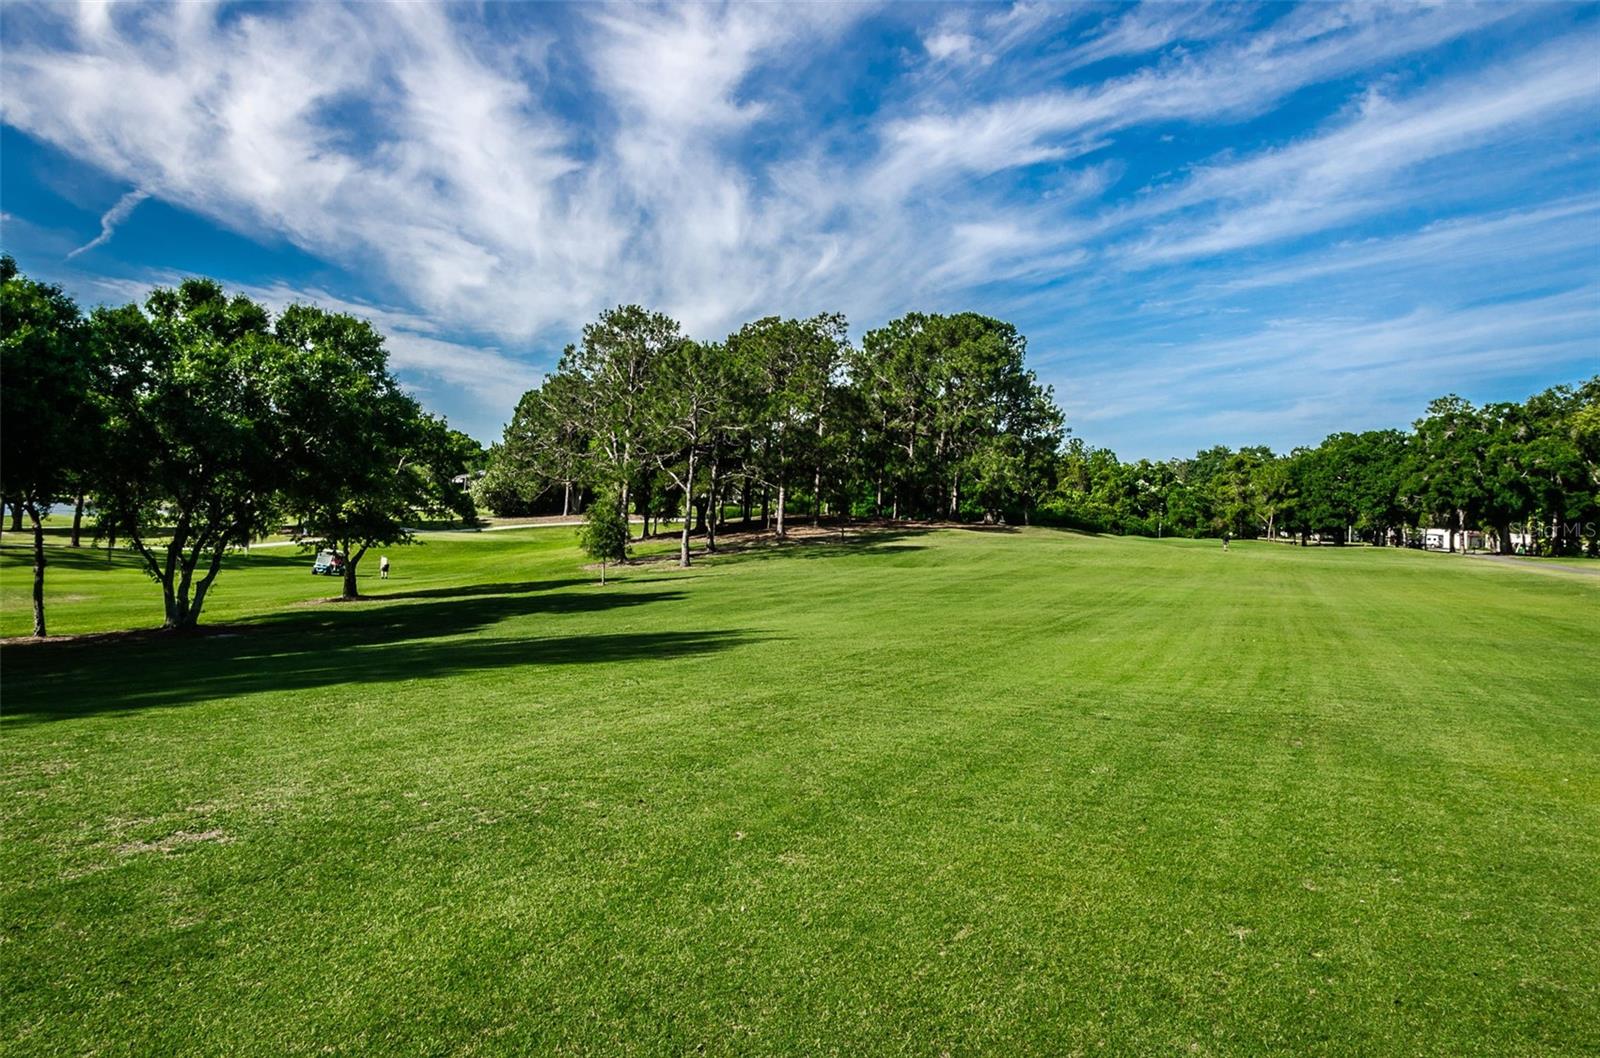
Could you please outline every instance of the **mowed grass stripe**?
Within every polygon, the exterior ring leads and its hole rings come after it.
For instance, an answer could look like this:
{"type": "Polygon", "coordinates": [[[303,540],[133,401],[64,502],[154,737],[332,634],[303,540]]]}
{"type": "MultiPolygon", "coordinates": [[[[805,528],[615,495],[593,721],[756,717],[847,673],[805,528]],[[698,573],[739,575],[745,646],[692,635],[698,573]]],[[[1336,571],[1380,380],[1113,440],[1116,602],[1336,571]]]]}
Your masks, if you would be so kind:
{"type": "MultiPolygon", "coordinates": [[[[219,582],[213,621],[238,625],[236,637],[6,648],[4,661],[6,881],[3,1036],[16,1053],[720,1053],[1579,1054],[1599,1048],[1600,773],[1596,580],[1415,553],[1097,538],[1045,530],[864,535],[721,558],[686,571],[644,564],[600,590],[580,568],[570,530],[537,530],[395,550],[395,579],[364,585],[380,599],[352,606],[305,603],[336,589],[282,549],[240,557],[219,582]]],[[[137,571],[66,560],[50,568],[59,631],[105,630],[156,617],[159,598],[137,571]]],[[[6,543],[0,577],[7,628],[26,621],[25,553],[6,543]]]]}

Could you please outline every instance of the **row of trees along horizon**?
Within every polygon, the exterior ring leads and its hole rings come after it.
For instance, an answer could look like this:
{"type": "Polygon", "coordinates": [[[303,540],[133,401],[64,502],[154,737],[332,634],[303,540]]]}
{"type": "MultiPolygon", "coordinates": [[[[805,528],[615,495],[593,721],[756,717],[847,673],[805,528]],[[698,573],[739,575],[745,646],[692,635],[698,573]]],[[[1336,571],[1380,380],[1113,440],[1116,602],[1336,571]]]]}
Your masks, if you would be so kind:
{"type": "Polygon", "coordinates": [[[1321,444],[1278,456],[1265,447],[1210,448],[1189,459],[1127,462],[1068,435],[1062,410],[1025,363],[1026,341],[1011,324],[974,313],[906,315],[851,342],[843,315],[758,319],[718,342],[692,340],[670,316],[629,305],[601,313],[537,388],[522,396],[500,442],[489,450],[422,409],[390,373],[382,336],[365,320],[297,304],[277,315],[207,279],[152,291],[143,304],[81,311],[58,287],[31,280],[3,257],[0,499],[33,523],[35,634],[45,634],[43,518],[53,503],[93,504],[96,538],[134,550],[163,592],[166,628],[193,627],[227,551],[289,527],[300,542],[345,553],[344,595],[357,596],[359,561],[369,548],[409,543],[421,518],[474,518],[478,505],[504,516],[551,513],[608,515],[623,528],[586,534],[598,559],[625,557],[628,512],[650,527],[679,517],[679,563],[690,564],[692,535],[715,552],[717,533],[733,520],[786,536],[793,519],[930,519],[1040,522],[1117,533],[1401,543],[1423,524],[1451,530],[1491,529],[1503,551],[1519,528],[1547,555],[1596,548],[1592,526],[1600,517],[1600,379],[1550,389],[1519,404],[1474,405],[1453,396],[1434,401],[1412,429],[1333,434],[1321,444]],[[479,474],[469,494],[453,483],[465,471],[479,474]]]}
{"type": "Polygon", "coordinates": [[[690,564],[689,535],[704,535],[709,550],[729,516],[784,534],[790,517],[1022,520],[1118,534],[1252,537],[1386,545],[1415,542],[1421,526],[1445,527],[1450,551],[1467,530],[1488,530],[1506,553],[1518,531],[1542,554],[1594,551],[1600,511],[1600,378],[1544,391],[1521,403],[1472,404],[1453,395],[1433,401],[1411,430],[1343,432],[1279,456],[1266,447],[1214,447],[1186,459],[1129,461],[1070,437],[1052,393],[1024,366],[1025,341],[1012,325],[976,314],[909,314],[850,343],[842,315],[758,320],[717,343],[691,341],[669,317],[630,305],[603,313],[540,386],[524,395],[475,489],[480,502],[502,514],[570,514],[601,494],[648,523],[689,511],[680,530],[680,563],[690,564]]]}

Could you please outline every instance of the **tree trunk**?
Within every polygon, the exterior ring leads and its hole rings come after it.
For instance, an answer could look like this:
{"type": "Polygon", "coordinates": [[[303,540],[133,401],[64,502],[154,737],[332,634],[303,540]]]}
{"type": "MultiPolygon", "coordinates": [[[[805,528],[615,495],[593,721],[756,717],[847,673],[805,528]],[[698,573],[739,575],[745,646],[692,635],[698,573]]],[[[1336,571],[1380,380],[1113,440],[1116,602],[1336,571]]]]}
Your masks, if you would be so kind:
{"type": "Polygon", "coordinates": [[[630,498],[631,476],[628,471],[631,457],[631,449],[629,445],[623,444],[623,457],[621,466],[623,477],[620,493],[621,510],[625,520],[626,526],[630,510],[629,502],[630,498]]]}
{"type": "Polygon", "coordinates": [[[358,565],[367,548],[363,547],[353,555],[347,554],[346,562],[343,572],[343,582],[342,599],[351,600],[359,598],[358,585],[358,565]]]}
{"type": "Polygon", "coordinates": [[[748,529],[752,520],[753,506],[749,479],[747,477],[742,484],[741,489],[742,520],[744,528],[748,529]]]}
{"type": "Polygon", "coordinates": [[[777,492],[776,515],[776,535],[781,538],[786,535],[785,517],[786,497],[786,486],[780,482],[777,492]]]}
{"type": "Polygon", "coordinates": [[[691,448],[688,458],[684,485],[685,501],[685,508],[680,539],[680,553],[679,564],[680,568],[689,568],[691,564],[690,549],[690,538],[691,526],[690,509],[693,505],[693,488],[695,465],[693,449],[691,448]]]}
{"type": "MultiPolygon", "coordinates": [[[[820,456],[814,466],[813,484],[814,488],[814,524],[820,526],[823,508],[822,481],[822,463],[820,456]]],[[[821,452],[824,434],[823,419],[819,416],[817,426],[818,451],[821,452]]]]}
{"type": "Polygon", "coordinates": [[[166,546],[164,563],[157,565],[147,545],[136,537],[135,546],[145,553],[147,562],[156,573],[162,585],[165,614],[163,628],[169,630],[179,630],[189,624],[188,588],[192,567],[186,567],[181,559],[189,540],[189,515],[180,514],[171,539],[166,546]]]}
{"type": "Polygon", "coordinates": [[[70,541],[70,546],[74,548],[81,548],[81,530],[85,501],[85,496],[80,492],[76,498],[70,541]]]}
{"type": "Polygon", "coordinates": [[[710,481],[705,504],[711,511],[705,522],[707,541],[707,553],[716,552],[716,534],[722,515],[722,500],[718,491],[720,486],[719,477],[719,462],[714,461],[710,471],[710,481]]]}
{"type": "Polygon", "coordinates": [[[770,487],[764,484],[763,488],[761,506],[761,522],[763,530],[769,528],[771,524],[770,517],[770,487]]]}
{"type": "Polygon", "coordinates": [[[226,548],[218,547],[213,553],[208,571],[195,588],[193,594],[189,609],[190,619],[190,625],[197,624],[208,590],[220,570],[226,548]]]}
{"type": "Polygon", "coordinates": [[[1553,517],[1551,521],[1549,541],[1550,553],[1554,558],[1566,554],[1566,542],[1560,517],[1553,517]]]}
{"type": "Polygon", "coordinates": [[[42,524],[36,505],[30,504],[28,508],[33,531],[33,581],[32,594],[33,616],[33,635],[41,639],[47,635],[44,602],[44,581],[46,562],[42,524]]]}
{"type": "Polygon", "coordinates": [[[605,586],[606,580],[605,582],[606,563],[603,558],[600,563],[600,582],[601,586],[605,586]]]}
{"type": "Polygon", "coordinates": [[[19,532],[23,531],[23,507],[21,501],[12,501],[10,504],[11,522],[10,531],[19,532]]]}
{"type": "Polygon", "coordinates": [[[571,481],[564,482],[563,504],[562,515],[563,519],[569,518],[571,493],[571,481]]]}
{"type": "Polygon", "coordinates": [[[165,615],[163,626],[165,630],[173,631],[186,627],[188,608],[185,601],[176,595],[169,584],[163,584],[165,615]]]}
{"type": "Polygon", "coordinates": [[[718,461],[714,460],[710,468],[708,485],[703,508],[707,553],[714,552],[716,534],[722,511],[722,499],[718,491],[721,486],[718,461]]]}
{"type": "Polygon", "coordinates": [[[169,546],[169,559],[166,569],[166,577],[163,581],[163,590],[166,615],[163,628],[174,631],[193,627],[197,618],[192,612],[188,591],[193,568],[176,570],[173,555],[169,546]],[[175,578],[178,584],[174,588],[175,578]]]}
{"type": "Polygon", "coordinates": [[[1496,531],[1498,538],[1498,553],[1502,555],[1513,555],[1513,550],[1509,520],[1496,524],[1496,531]]]}

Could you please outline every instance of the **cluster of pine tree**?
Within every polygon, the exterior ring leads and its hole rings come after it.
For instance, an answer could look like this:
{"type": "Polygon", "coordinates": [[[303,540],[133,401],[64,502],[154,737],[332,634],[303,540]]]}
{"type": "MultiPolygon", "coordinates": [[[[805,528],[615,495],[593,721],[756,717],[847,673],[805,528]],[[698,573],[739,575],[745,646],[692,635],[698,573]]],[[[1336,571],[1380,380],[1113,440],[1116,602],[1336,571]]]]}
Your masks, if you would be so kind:
{"type": "Polygon", "coordinates": [[[602,314],[564,354],[556,371],[522,398],[477,490],[480,501],[499,513],[572,512],[599,493],[646,521],[685,513],[681,561],[689,563],[688,534],[703,531],[714,550],[718,525],[731,512],[748,523],[756,514],[782,536],[792,516],[955,518],[1030,511],[1049,490],[1064,434],[1063,416],[1048,389],[1025,366],[1025,341],[1011,324],[975,314],[909,315],[865,335],[858,348],[848,340],[844,318],[829,313],[808,319],[761,318],[717,343],[694,340],[666,315],[627,305],[602,314]]]}

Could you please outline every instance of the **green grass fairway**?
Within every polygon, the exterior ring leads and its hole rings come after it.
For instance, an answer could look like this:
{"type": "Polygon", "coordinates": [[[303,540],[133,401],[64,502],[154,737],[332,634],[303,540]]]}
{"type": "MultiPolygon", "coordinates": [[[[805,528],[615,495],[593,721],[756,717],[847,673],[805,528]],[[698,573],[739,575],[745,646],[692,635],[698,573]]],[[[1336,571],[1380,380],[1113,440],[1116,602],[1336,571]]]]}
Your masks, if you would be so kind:
{"type": "MultiPolygon", "coordinates": [[[[425,547],[391,550],[397,575],[355,606],[308,603],[338,590],[289,548],[241,555],[219,581],[205,618],[230,634],[5,646],[0,1047],[9,1055],[1363,1055],[1513,1056],[1600,1053],[1600,576],[1414,552],[1099,538],[1046,530],[909,532],[751,552],[695,566],[638,565],[601,590],[581,568],[570,528],[432,537],[425,547]]],[[[51,547],[52,630],[65,635],[157,623],[160,593],[126,557],[51,547]]],[[[28,632],[26,536],[6,535],[3,632],[28,632]]]]}

